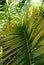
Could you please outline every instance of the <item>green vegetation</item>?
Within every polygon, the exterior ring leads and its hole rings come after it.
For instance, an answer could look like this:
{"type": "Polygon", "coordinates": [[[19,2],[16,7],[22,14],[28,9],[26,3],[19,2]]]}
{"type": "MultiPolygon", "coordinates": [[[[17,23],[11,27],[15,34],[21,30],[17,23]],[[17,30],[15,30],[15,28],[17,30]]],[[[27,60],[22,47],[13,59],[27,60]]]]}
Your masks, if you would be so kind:
{"type": "Polygon", "coordinates": [[[16,4],[12,1],[14,0],[9,0],[8,4],[6,1],[2,0],[0,2],[1,3],[0,6],[0,65],[44,65],[44,6],[43,2],[42,5],[38,7],[37,5],[37,7],[33,7],[30,3],[29,0],[25,0],[25,2],[23,2],[23,1],[19,3],[18,1],[16,4]],[[12,4],[13,3],[15,4],[12,4]]]}

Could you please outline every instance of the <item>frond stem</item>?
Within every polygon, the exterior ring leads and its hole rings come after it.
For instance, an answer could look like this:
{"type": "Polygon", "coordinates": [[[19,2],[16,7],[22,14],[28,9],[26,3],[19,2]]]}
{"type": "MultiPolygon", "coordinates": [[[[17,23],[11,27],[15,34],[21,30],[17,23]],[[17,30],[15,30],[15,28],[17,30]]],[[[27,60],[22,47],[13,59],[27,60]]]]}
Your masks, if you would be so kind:
{"type": "Polygon", "coordinates": [[[27,37],[25,31],[23,29],[23,31],[25,38],[27,44],[25,45],[27,45],[27,49],[29,58],[29,65],[31,65],[31,55],[29,51],[29,47],[27,37]]]}

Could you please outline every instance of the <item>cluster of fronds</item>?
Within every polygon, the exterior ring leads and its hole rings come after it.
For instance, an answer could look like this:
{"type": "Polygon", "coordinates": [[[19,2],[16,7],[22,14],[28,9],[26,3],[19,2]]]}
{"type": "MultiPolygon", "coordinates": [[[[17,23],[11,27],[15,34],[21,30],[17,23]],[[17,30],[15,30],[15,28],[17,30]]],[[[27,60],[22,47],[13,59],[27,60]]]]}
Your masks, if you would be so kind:
{"type": "Polygon", "coordinates": [[[30,17],[29,8],[27,11],[22,14],[22,12],[20,12],[18,16],[20,16],[17,18],[19,18],[17,23],[16,20],[12,21],[14,20],[9,20],[9,22],[5,23],[2,30],[2,34],[3,36],[0,41],[0,46],[2,46],[2,51],[3,49],[2,56],[0,56],[0,57],[3,61],[0,62],[4,64],[2,65],[44,65],[44,19],[42,15],[41,17],[40,10],[34,9],[33,8],[32,14],[30,17]]]}

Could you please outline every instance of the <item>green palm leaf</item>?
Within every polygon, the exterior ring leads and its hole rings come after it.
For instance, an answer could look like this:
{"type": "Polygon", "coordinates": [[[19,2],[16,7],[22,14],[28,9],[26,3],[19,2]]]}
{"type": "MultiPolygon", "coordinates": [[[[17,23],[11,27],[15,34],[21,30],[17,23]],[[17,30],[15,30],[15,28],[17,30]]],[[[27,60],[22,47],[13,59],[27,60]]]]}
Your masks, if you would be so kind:
{"type": "MultiPolygon", "coordinates": [[[[37,17],[38,19],[39,20],[35,19],[35,15],[33,11],[33,13],[30,17],[29,14],[29,12],[26,10],[27,11],[22,14],[22,10],[21,13],[19,13],[18,17],[19,15],[18,23],[14,22],[13,22],[12,18],[11,20],[8,21],[11,23],[6,22],[3,27],[2,32],[2,37],[0,37],[0,65],[44,65],[44,26],[43,22],[44,24],[44,20],[41,15],[39,19],[39,15],[38,14],[38,18],[36,15],[36,19],[37,17]],[[12,23],[11,21],[12,20],[12,23]]],[[[9,16],[12,14],[10,13],[9,12],[10,15],[9,16]]],[[[26,5],[25,3],[24,6],[26,5]]],[[[24,8],[25,10],[25,7],[24,8]]]]}
{"type": "MultiPolygon", "coordinates": [[[[3,48],[2,49],[3,49],[3,55],[2,58],[3,58],[3,63],[4,65],[10,65],[11,64],[11,65],[14,65],[15,64],[15,65],[33,65],[34,64],[34,65],[37,65],[37,64],[40,65],[40,64],[43,65],[42,63],[44,63],[44,58],[43,57],[44,57],[44,44],[43,44],[44,43],[44,38],[43,38],[44,36],[43,35],[44,35],[44,28],[42,28],[37,34],[37,35],[33,34],[33,36],[31,37],[31,39],[30,39],[30,36],[32,35],[32,33],[30,32],[27,33],[28,30],[30,31],[30,28],[31,28],[32,31],[35,29],[33,27],[31,27],[32,26],[32,24],[30,24],[30,27],[27,27],[28,29],[26,29],[27,28],[22,26],[22,27],[20,27],[16,25],[14,26],[14,31],[13,32],[9,34],[9,36],[6,37],[6,38],[4,38],[2,40],[0,40],[0,44],[2,44],[3,45],[3,48]],[[33,38],[33,36],[36,36],[33,38]],[[30,33],[28,34],[28,33],[30,33]],[[12,34],[10,35],[10,34],[12,34]],[[32,39],[32,41],[31,40],[32,39]],[[31,34],[30,34],[31,33],[31,34]],[[29,39],[30,39],[30,40],[29,39]],[[43,57],[42,57],[43,56],[43,57]],[[40,58],[40,59],[39,59],[40,58]]],[[[40,25],[39,28],[36,30],[37,33],[37,30],[40,28],[40,25]]],[[[27,26],[27,24],[24,25],[27,26]]],[[[10,30],[10,32],[12,31],[10,30]]],[[[30,21],[31,22],[31,21],[30,21]]],[[[43,22],[42,23],[43,23],[43,22]]],[[[44,26],[43,26],[44,27],[44,26]]]]}

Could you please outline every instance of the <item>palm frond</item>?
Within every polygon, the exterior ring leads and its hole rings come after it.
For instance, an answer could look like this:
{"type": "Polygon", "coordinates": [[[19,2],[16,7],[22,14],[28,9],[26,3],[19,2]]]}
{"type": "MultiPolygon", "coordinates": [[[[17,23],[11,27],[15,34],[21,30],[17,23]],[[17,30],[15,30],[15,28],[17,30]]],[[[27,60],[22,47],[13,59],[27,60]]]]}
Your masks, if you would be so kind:
{"type": "MultiPolygon", "coordinates": [[[[25,10],[27,11],[23,10],[26,12],[22,13],[22,11],[18,14],[18,24],[17,22],[13,22],[16,21],[17,21],[17,20],[14,20],[14,21],[12,19],[8,21],[10,21],[10,23],[6,22],[3,27],[2,31],[1,35],[2,33],[2,37],[0,37],[0,65],[3,65],[1,64],[6,65],[44,65],[44,19],[40,14],[39,16],[40,10],[38,14],[38,12],[39,11],[35,12],[37,10],[34,11],[33,9],[33,12],[31,16],[29,16],[29,11],[25,10]],[[36,14],[34,13],[37,13],[37,17],[36,14]],[[36,15],[36,19],[35,17],[36,15]]],[[[12,7],[14,6],[9,7],[12,9],[10,10],[12,10],[13,13],[12,7]]],[[[28,3],[27,6],[25,2],[24,7],[26,5],[27,7],[28,3]]],[[[13,16],[13,14],[12,15],[10,11],[10,15],[13,16]]],[[[23,8],[26,9],[26,7],[23,8]]]]}

